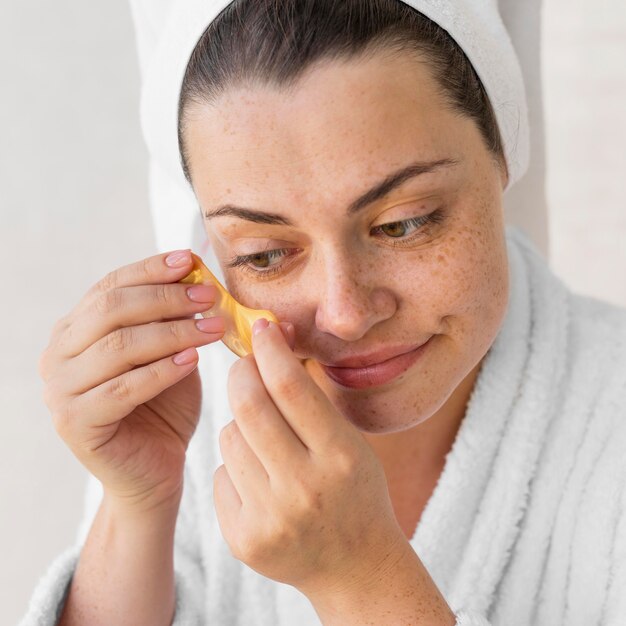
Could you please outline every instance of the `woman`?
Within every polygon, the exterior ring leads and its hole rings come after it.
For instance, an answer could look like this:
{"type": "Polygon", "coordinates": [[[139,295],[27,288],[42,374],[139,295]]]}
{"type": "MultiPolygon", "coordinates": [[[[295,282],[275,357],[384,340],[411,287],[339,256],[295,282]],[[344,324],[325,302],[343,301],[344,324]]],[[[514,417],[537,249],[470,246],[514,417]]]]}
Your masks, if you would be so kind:
{"type": "MultiPolygon", "coordinates": [[[[524,135],[510,132],[524,115],[511,116],[504,93],[515,94],[515,76],[502,86],[488,70],[488,55],[474,54],[485,84],[455,40],[426,16],[395,0],[339,2],[243,1],[230,4],[195,43],[180,89],[177,131],[184,173],[205,216],[205,229],[231,294],[246,306],[271,309],[284,324],[283,332],[257,323],[253,355],[235,360],[217,345],[205,352],[209,367],[200,380],[196,348],[221,338],[220,320],[203,320],[204,332],[190,318],[212,305],[214,290],[177,284],[192,267],[188,251],[161,254],[109,273],[56,327],[40,364],[48,404],[60,435],[102,485],[102,503],[96,501],[82,542],[60,557],[38,589],[24,623],[240,624],[617,624],[625,621],[626,548],[624,428],[626,311],[567,291],[520,232],[503,228],[502,193],[524,173],[524,135]]],[[[490,2],[481,11],[459,3],[457,17],[489,18],[490,2]]],[[[461,42],[470,22],[453,18],[447,27],[461,42]]],[[[478,50],[489,50],[488,35],[473,38],[478,50]]],[[[510,67],[506,46],[496,65],[510,67]]],[[[454,5],[443,6],[441,22],[454,5]]]]}

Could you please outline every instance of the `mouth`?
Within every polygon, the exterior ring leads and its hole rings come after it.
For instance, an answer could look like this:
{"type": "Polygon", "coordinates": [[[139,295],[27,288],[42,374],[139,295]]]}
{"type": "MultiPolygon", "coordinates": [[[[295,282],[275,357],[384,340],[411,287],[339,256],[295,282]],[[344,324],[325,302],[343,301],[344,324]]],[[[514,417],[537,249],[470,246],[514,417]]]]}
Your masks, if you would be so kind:
{"type": "Polygon", "coordinates": [[[424,343],[406,352],[381,361],[360,367],[333,366],[320,363],[321,368],[331,380],[343,387],[355,389],[360,389],[383,385],[399,376],[406,371],[424,355],[432,341],[434,334],[424,343]]]}

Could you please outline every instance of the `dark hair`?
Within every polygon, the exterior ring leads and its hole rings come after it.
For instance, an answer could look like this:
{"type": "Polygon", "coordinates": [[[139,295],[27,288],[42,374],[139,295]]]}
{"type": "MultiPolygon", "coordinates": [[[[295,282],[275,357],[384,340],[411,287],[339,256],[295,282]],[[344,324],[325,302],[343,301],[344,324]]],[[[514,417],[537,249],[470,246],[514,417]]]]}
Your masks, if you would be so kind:
{"type": "Polygon", "coordinates": [[[294,87],[299,77],[314,63],[332,59],[345,60],[382,51],[400,52],[412,51],[428,63],[445,103],[453,110],[474,120],[488,149],[496,161],[506,169],[503,145],[495,115],[483,85],[466,55],[453,38],[436,23],[400,0],[233,0],[207,27],[191,54],[182,83],[178,107],[178,139],[181,163],[185,177],[191,185],[184,135],[190,105],[211,105],[224,91],[235,86],[263,84],[284,90],[294,87]]]}

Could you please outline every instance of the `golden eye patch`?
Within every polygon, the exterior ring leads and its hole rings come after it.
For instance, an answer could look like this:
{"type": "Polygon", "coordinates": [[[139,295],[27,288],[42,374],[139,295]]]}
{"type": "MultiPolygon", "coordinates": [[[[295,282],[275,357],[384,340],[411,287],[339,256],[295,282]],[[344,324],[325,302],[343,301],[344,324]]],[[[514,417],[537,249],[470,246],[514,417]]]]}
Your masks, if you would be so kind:
{"type": "Polygon", "coordinates": [[[245,356],[252,353],[252,325],[257,319],[262,318],[279,323],[276,317],[271,311],[251,309],[240,304],[234,299],[205,265],[200,257],[192,252],[193,268],[191,272],[178,282],[188,284],[212,284],[216,286],[218,291],[218,297],[211,309],[201,313],[204,318],[224,316],[226,330],[221,341],[233,352],[240,357],[245,356]]]}

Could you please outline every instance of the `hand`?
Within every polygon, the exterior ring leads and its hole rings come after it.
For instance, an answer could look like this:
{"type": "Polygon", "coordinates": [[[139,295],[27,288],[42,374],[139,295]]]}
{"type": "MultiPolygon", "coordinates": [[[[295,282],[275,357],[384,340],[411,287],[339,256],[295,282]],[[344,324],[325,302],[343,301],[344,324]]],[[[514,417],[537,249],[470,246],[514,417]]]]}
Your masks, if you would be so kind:
{"type": "MultiPolygon", "coordinates": [[[[186,448],[197,424],[201,405],[201,381],[196,367],[198,358],[195,347],[219,341],[224,331],[214,327],[212,332],[201,332],[194,324],[193,315],[209,308],[216,298],[215,288],[202,285],[192,287],[203,296],[202,302],[194,302],[186,295],[189,285],[177,284],[191,269],[191,255],[187,252],[179,265],[168,267],[165,254],[160,254],[112,271],[89,290],[76,307],[54,325],[49,344],[39,360],[39,371],[44,383],[44,400],[51,412],[56,430],[75,455],[103,484],[105,495],[114,501],[145,509],[171,501],[178,501],[182,487],[182,478],[186,448]],[[183,350],[189,359],[182,365],[175,364],[171,356],[183,350]]],[[[203,321],[218,325],[222,318],[203,321]]]]}
{"type": "MultiPolygon", "coordinates": [[[[366,586],[369,577],[392,565],[404,548],[406,539],[395,518],[382,465],[360,432],[337,411],[294,354],[277,326],[271,325],[253,336],[253,353],[235,362],[228,373],[228,397],[235,419],[221,430],[219,442],[224,462],[214,474],[214,500],[221,531],[235,557],[266,577],[293,585],[306,595],[314,598],[319,591],[341,594],[356,586],[366,586]]],[[[254,330],[265,320],[257,320],[254,330]]]]}

